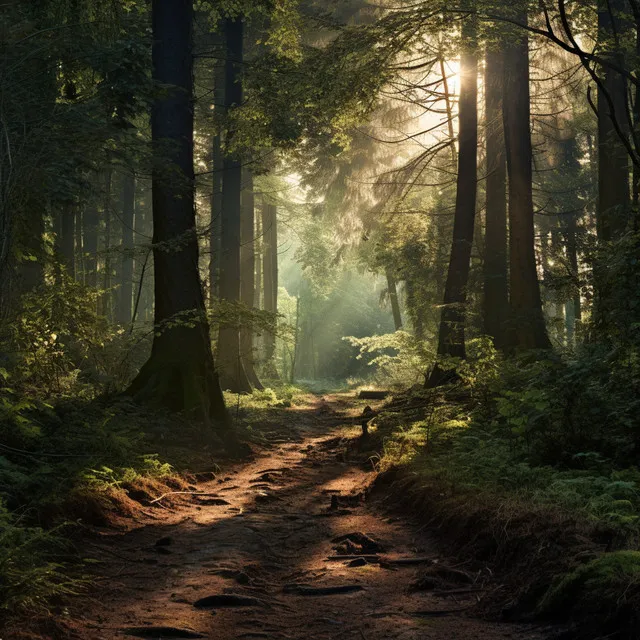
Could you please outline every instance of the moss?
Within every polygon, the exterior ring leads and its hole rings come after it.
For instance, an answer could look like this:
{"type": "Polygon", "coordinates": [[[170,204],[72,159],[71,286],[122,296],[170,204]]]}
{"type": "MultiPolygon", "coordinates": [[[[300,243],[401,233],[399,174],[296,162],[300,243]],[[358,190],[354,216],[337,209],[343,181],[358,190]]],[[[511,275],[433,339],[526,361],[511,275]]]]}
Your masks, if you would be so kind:
{"type": "MultiPolygon", "coordinates": [[[[626,629],[635,634],[640,626],[640,552],[627,550],[606,553],[559,578],[552,585],[539,603],[538,610],[540,614],[578,619],[589,619],[599,626],[618,629],[626,629]]],[[[638,637],[631,635],[627,637],[638,637]]]]}

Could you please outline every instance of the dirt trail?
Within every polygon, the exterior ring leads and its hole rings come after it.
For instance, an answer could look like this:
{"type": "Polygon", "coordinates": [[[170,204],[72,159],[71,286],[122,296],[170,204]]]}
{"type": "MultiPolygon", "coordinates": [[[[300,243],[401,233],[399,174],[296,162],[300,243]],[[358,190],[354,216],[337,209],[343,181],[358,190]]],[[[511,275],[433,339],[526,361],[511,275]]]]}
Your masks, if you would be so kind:
{"type": "Polygon", "coordinates": [[[485,622],[464,616],[476,595],[461,587],[458,593],[441,595],[431,591],[411,593],[407,590],[422,566],[388,563],[395,558],[439,560],[438,548],[425,531],[382,512],[376,504],[363,501],[363,492],[373,479],[373,472],[340,460],[344,448],[334,411],[335,398],[302,411],[292,409],[282,413],[290,436],[257,452],[255,460],[238,466],[219,478],[199,484],[198,489],[210,495],[194,499],[192,504],[160,511],[162,517],[126,532],[98,532],[88,541],[88,550],[101,561],[96,587],[91,595],[75,602],[70,612],[72,637],[89,640],[129,637],[167,638],[198,637],[220,640],[260,638],[381,640],[386,639],[537,639],[545,637],[531,628],[485,622]],[[349,567],[349,560],[328,560],[339,554],[368,557],[374,562],[349,567]],[[335,541],[353,532],[366,533],[383,551],[365,540],[335,541]],[[348,587],[344,592],[328,594],[334,587],[348,587]]]}

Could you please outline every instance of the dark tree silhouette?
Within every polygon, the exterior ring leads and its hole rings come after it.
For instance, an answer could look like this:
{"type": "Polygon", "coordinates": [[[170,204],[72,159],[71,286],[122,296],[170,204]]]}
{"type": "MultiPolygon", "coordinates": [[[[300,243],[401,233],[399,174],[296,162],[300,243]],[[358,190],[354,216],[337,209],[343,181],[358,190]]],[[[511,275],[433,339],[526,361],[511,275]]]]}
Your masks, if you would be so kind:
{"type": "MultiPolygon", "coordinates": [[[[221,299],[234,304],[240,301],[241,276],[240,267],[242,167],[241,157],[230,151],[233,140],[233,131],[228,129],[226,139],[226,151],[223,162],[223,178],[222,195],[220,277],[219,290],[221,299]]],[[[221,323],[218,342],[218,358],[221,370],[221,381],[224,388],[236,393],[251,393],[252,387],[246,373],[241,355],[239,323],[235,314],[230,314],[221,323]]],[[[226,18],[223,23],[226,42],[225,75],[225,113],[233,106],[241,105],[242,100],[241,67],[243,59],[243,21],[239,18],[226,18]]]]}
{"type": "Polygon", "coordinates": [[[152,137],[154,145],[153,190],[153,228],[155,291],[155,319],[156,329],[151,356],[127,391],[140,400],[165,406],[172,410],[183,410],[194,412],[223,426],[227,425],[228,419],[213,359],[198,266],[198,246],[195,230],[193,153],[192,60],[191,44],[193,9],[191,0],[154,0],[152,5],[153,19],[153,79],[161,88],[154,102],[152,113],[152,137]]]}

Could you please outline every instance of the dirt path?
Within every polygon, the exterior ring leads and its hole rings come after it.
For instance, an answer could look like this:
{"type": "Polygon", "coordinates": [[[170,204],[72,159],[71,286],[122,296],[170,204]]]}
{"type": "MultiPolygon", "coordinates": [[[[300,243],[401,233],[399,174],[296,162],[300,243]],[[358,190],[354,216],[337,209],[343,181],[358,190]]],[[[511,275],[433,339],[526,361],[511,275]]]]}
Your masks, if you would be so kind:
{"type": "Polygon", "coordinates": [[[374,473],[340,460],[343,447],[332,406],[320,401],[306,412],[284,411],[291,428],[289,437],[258,452],[253,462],[239,466],[218,479],[199,484],[198,489],[209,494],[174,510],[161,511],[163,517],[125,533],[102,532],[88,541],[90,553],[100,559],[98,584],[91,596],[76,602],[70,612],[72,637],[89,640],[131,637],[165,638],[198,637],[220,640],[260,638],[385,640],[390,639],[536,639],[545,637],[529,628],[488,623],[464,616],[475,595],[462,588],[456,593],[443,595],[433,591],[409,593],[408,587],[425,565],[393,565],[396,558],[439,560],[437,547],[424,531],[381,512],[375,504],[363,501],[363,494],[374,473]],[[351,567],[348,560],[329,560],[339,555],[367,556],[374,562],[351,567]],[[380,548],[363,539],[340,542],[339,538],[355,532],[366,533],[380,548]],[[324,594],[322,589],[345,588],[343,593],[324,594]]]}

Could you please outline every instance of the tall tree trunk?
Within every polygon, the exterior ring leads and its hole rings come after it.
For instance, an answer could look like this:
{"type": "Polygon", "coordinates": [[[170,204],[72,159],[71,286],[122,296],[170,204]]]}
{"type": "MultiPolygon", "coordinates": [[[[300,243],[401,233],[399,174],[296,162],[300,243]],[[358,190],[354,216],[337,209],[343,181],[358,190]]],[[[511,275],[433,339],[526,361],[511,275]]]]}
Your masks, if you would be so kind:
{"type": "MultiPolygon", "coordinates": [[[[221,265],[220,298],[231,303],[239,302],[241,278],[240,267],[242,167],[240,158],[235,154],[230,153],[229,149],[233,141],[234,132],[228,129],[226,139],[226,151],[223,162],[223,176],[221,238],[223,250],[221,257],[221,265]]],[[[250,393],[252,389],[241,358],[240,337],[238,318],[234,316],[225,321],[221,322],[218,343],[218,354],[223,388],[227,389],[235,393],[250,393]]],[[[225,111],[242,103],[241,67],[243,60],[243,21],[239,18],[225,18],[224,23],[224,30],[226,38],[225,77],[225,111]]]]}
{"type": "MultiPolygon", "coordinates": [[[[563,227],[568,266],[572,282],[572,288],[573,292],[572,299],[567,301],[565,305],[565,325],[568,345],[575,344],[576,327],[581,322],[582,310],[579,277],[578,242],[578,220],[583,210],[580,198],[576,193],[568,205],[571,210],[567,215],[563,227]]],[[[577,142],[574,133],[562,143],[564,155],[564,162],[567,166],[567,174],[572,175],[579,175],[581,170],[579,159],[577,142]]]]}
{"type": "MultiPolygon", "coordinates": [[[[136,279],[140,294],[139,298],[137,319],[144,322],[152,322],[154,305],[153,296],[153,253],[150,247],[144,255],[138,254],[136,260],[137,268],[136,279]]],[[[138,182],[136,186],[137,193],[135,219],[136,234],[145,244],[149,242],[153,232],[152,209],[149,205],[150,191],[143,183],[138,182]]]]}
{"type": "Polygon", "coordinates": [[[405,280],[406,298],[406,306],[411,318],[414,334],[420,340],[425,340],[425,330],[424,326],[425,322],[422,307],[423,301],[418,292],[416,284],[413,279],[409,278],[405,280]]]}
{"type": "MultiPolygon", "coordinates": [[[[249,309],[254,308],[255,290],[255,199],[252,172],[246,168],[243,172],[244,182],[242,196],[241,227],[241,302],[249,309]]],[[[240,332],[240,341],[241,355],[245,370],[252,386],[259,389],[263,389],[255,370],[254,343],[254,332],[252,327],[244,322],[240,332]]]]}
{"type": "MultiPolygon", "coordinates": [[[[7,287],[9,306],[13,304],[13,294],[18,293],[28,292],[42,285],[44,281],[44,267],[46,259],[46,253],[43,240],[45,232],[45,214],[46,208],[40,198],[33,198],[30,204],[36,212],[27,219],[18,219],[10,225],[10,237],[15,231],[16,237],[7,240],[12,248],[19,247],[25,257],[18,264],[18,284],[17,291],[11,291],[12,287],[7,287]]],[[[8,268],[6,273],[8,286],[12,273],[12,269],[8,268]]],[[[5,289],[3,282],[0,289],[5,289]]]]}
{"type": "Polygon", "coordinates": [[[575,344],[575,335],[577,326],[579,326],[582,316],[582,309],[579,282],[579,268],[577,246],[577,214],[571,214],[566,224],[565,236],[565,240],[568,263],[574,283],[573,284],[574,293],[571,300],[565,302],[565,318],[567,339],[567,343],[571,345],[575,344]]]}
{"type": "MultiPolygon", "coordinates": [[[[509,186],[509,219],[510,295],[511,323],[509,341],[513,347],[528,349],[546,349],[551,347],[544,320],[536,263],[532,182],[533,173],[530,122],[529,46],[528,37],[523,31],[511,35],[511,40],[505,49],[504,76],[504,120],[509,186]]],[[[524,11],[516,18],[526,24],[528,14],[524,11]]]]}
{"type": "MultiPolygon", "coordinates": [[[[277,207],[263,200],[262,207],[263,260],[264,310],[275,315],[278,310],[278,269],[277,246],[277,207]]],[[[267,378],[278,379],[278,374],[274,361],[276,345],[276,335],[272,332],[265,332],[264,339],[265,359],[264,374],[267,378]]]]}
{"type": "MultiPolygon", "coordinates": [[[[634,232],[638,232],[638,221],[640,214],[639,208],[640,206],[640,167],[637,163],[633,163],[632,184],[633,219],[634,225],[634,232]]],[[[634,90],[633,109],[633,124],[635,131],[640,131],[640,86],[636,85],[634,90]]],[[[638,11],[635,16],[636,30],[636,53],[637,59],[640,59],[640,5],[638,5],[638,11]]]]}
{"type": "Polygon", "coordinates": [[[263,288],[262,267],[263,255],[263,245],[262,222],[261,215],[254,215],[255,222],[254,237],[257,240],[254,244],[257,250],[255,252],[255,285],[254,289],[255,293],[254,298],[254,306],[257,310],[263,308],[262,300],[263,288]]]}
{"type": "Polygon", "coordinates": [[[506,161],[503,116],[503,88],[504,60],[502,51],[488,49],[486,55],[485,81],[486,155],[486,214],[483,312],[485,333],[493,338],[495,347],[501,350],[506,347],[506,335],[509,310],[507,240],[506,161]]]}
{"type": "Polygon", "coordinates": [[[112,169],[109,167],[105,172],[103,215],[105,223],[104,240],[103,248],[104,254],[102,288],[104,291],[102,298],[102,314],[109,319],[113,318],[112,307],[112,292],[110,291],[112,278],[111,233],[112,227],[111,204],[112,176],[112,169]]]}
{"type": "Polygon", "coordinates": [[[134,279],[133,267],[134,263],[134,256],[135,194],[135,177],[133,172],[127,171],[124,176],[123,181],[122,204],[122,250],[123,250],[119,300],[117,318],[121,324],[129,324],[132,319],[133,291],[134,279]]]}
{"type": "Polygon", "coordinates": [[[75,279],[75,273],[75,203],[70,201],[63,204],[60,211],[61,218],[60,223],[59,255],[59,258],[64,266],[67,274],[70,278],[75,279]]]}
{"type": "Polygon", "coordinates": [[[387,268],[386,272],[387,284],[387,289],[390,302],[394,321],[395,330],[400,331],[403,327],[402,319],[397,290],[397,284],[394,276],[391,270],[387,268]]]}
{"type": "MultiPolygon", "coordinates": [[[[627,86],[623,76],[610,68],[602,67],[600,74],[602,85],[598,92],[598,212],[597,229],[599,239],[606,242],[616,239],[624,232],[628,221],[630,199],[629,180],[629,156],[619,135],[628,135],[627,116],[627,86]]],[[[624,66],[624,58],[616,44],[618,36],[622,34],[621,17],[626,11],[625,0],[598,0],[598,16],[599,38],[609,52],[604,54],[611,58],[616,64],[624,66]]]]}
{"type": "MultiPolygon", "coordinates": [[[[439,330],[438,353],[439,357],[450,357],[465,358],[465,335],[464,326],[466,317],[467,291],[476,209],[477,179],[477,152],[478,136],[477,83],[478,65],[475,47],[476,24],[473,18],[467,18],[463,26],[464,43],[460,66],[461,81],[459,111],[459,142],[457,192],[452,246],[439,330]]],[[[430,387],[437,386],[450,379],[450,375],[436,364],[427,382],[430,387]]]]}
{"type": "Polygon", "coordinates": [[[85,258],[84,262],[85,266],[85,281],[88,286],[95,289],[97,286],[98,280],[97,276],[98,272],[98,238],[99,216],[97,206],[94,199],[90,198],[85,207],[83,218],[83,247],[85,258]]]}
{"type": "Polygon", "coordinates": [[[192,32],[193,10],[192,0],[152,0],[153,47],[152,52],[154,82],[166,89],[154,100],[151,120],[155,159],[152,176],[155,312],[155,331],[151,355],[130,387],[128,392],[142,401],[163,406],[173,410],[197,413],[208,421],[212,419],[221,427],[228,427],[229,420],[214,364],[198,263],[198,246],[194,210],[192,32]]]}
{"type": "MultiPolygon", "coordinates": [[[[225,65],[219,60],[215,67],[214,78],[214,100],[215,132],[212,138],[211,160],[212,172],[212,187],[210,207],[211,218],[210,229],[210,259],[209,268],[210,300],[217,298],[220,293],[220,273],[222,249],[221,238],[222,214],[223,168],[222,132],[225,95],[225,65]]],[[[218,37],[217,41],[222,48],[224,38],[218,37]]]]}
{"type": "Polygon", "coordinates": [[[76,207],[75,212],[75,255],[76,275],[76,279],[83,284],[86,284],[85,279],[85,271],[83,247],[83,213],[81,207],[76,207]]]}

